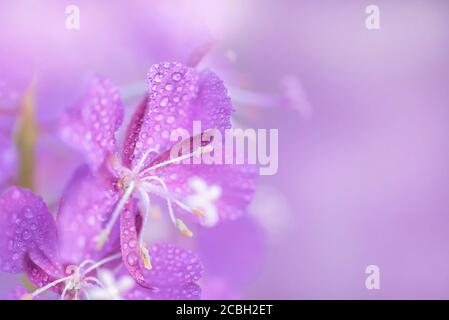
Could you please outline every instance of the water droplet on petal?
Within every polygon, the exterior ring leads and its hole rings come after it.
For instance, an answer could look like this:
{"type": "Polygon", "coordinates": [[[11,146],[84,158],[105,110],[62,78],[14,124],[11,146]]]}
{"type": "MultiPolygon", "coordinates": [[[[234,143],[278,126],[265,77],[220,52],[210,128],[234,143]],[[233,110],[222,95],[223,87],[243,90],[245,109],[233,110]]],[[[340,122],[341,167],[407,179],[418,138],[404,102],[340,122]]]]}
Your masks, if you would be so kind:
{"type": "Polygon", "coordinates": [[[162,80],[162,75],[159,73],[157,73],[154,77],[154,81],[158,83],[160,83],[162,80]]]}
{"type": "Polygon", "coordinates": [[[33,217],[33,211],[30,207],[26,206],[23,210],[23,215],[28,219],[34,218],[33,217]]]}
{"type": "Polygon", "coordinates": [[[181,80],[182,76],[179,72],[175,72],[174,74],[173,72],[172,79],[176,81],[177,81],[181,80]]]}
{"type": "Polygon", "coordinates": [[[24,240],[28,240],[30,239],[32,234],[30,232],[26,230],[22,233],[22,239],[24,240]]]}
{"type": "Polygon", "coordinates": [[[165,98],[162,98],[160,102],[160,106],[163,107],[167,106],[169,101],[168,97],[163,97],[165,98]]]}
{"type": "Polygon", "coordinates": [[[132,266],[136,265],[138,258],[136,254],[134,253],[130,253],[127,257],[127,262],[132,266]]]}
{"type": "Polygon", "coordinates": [[[173,116],[169,116],[166,120],[167,123],[170,124],[174,123],[175,119],[173,116]]]}

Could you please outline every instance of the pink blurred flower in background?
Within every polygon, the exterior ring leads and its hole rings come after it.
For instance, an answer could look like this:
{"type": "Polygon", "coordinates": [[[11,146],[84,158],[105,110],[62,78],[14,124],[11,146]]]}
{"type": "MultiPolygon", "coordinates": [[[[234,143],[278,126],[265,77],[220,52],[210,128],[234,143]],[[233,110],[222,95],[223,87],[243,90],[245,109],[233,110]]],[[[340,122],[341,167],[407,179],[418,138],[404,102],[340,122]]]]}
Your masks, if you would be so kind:
{"type": "Polygon", "coordinates": [[[19,97],[19,93],[9,88],[7,84],[2,81],[0,84],[0,191],[9,183],[10,183],[16,178],[18,171],[17,161],[18,161],[16,148],[13,142],[13,131],[14,125],[17,119],[19,97]]]}

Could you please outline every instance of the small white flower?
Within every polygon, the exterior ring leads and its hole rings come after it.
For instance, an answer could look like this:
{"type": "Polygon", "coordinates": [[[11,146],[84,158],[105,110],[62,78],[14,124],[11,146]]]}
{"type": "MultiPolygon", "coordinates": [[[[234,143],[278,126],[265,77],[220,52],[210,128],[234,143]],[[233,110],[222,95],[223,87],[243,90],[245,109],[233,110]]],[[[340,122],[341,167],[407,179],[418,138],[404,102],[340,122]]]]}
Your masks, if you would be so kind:
{"type": "Polygon", "coordinates": [[[135,283],[133,279],[129,276],[124,276],[117,280],[115,279],[114,275],[110,270],[102,269],[98,271],[98,278],[101,283],[104,287],[95,287],[89,290],[89,298],[95,300],[122,300],[122,295],[126,293],[134,287],[135,283]]]}
{"type": "Polygon", "coordinates": [[[189,186],[194,193],[187,198],[187,202],[191,208],[200,210],[204,215],[201,219],[201,223],[203,226],[210,227],[216,225],[219,219],[217,209],[215,203],[220,197],[222,192],[221,187],[217,185],[213,185],[209,186],[204,180],[198,177],[192,177],[188,182],[189,186]]]}

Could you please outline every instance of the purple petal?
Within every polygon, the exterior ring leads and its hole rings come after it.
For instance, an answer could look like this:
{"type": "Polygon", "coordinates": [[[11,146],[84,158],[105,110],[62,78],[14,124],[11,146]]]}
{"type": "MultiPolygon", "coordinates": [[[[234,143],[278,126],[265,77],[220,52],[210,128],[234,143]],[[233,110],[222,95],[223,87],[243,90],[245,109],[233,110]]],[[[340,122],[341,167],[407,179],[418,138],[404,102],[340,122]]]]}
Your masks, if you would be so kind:
{"type": "Polygon", "coordinates": [[[28,190],[17,187],[11,187],[0,198],[0,230],[2,230],[0,237],[0,270],[5,272],[18,273],[26,271],[28,258],[36,265],[46,272],[47,274],[57,276],[61,274],[61,268],[59,262],[58,250],[57,246],[58,242],[57,233],[54,219],[42,199],[28,190]]]}
{"type": "Polygon", "coordinates": [[[131,275],[139,284],[147,288],[154,289],[173,287],[178,287],[198,281],[201,277],[203,272],[203,267],[198,257],[192,251],[179,248],[171,244],[156,244],[148,248],[148,252],[151,259],[152,268],[149,270],[145,268],[138,243],[138,234],[140,227],[140,216],[135,213],[134,206],[130,203],[126,208],[122,214],[120,223],[121,233],[121,242],[123,262],[131,275]]]}
{"type": "Polygon", "coordinates": [[[63,140],[70,145],[84,154],[88,162],[93,169],[98,169],[116,148],[116,133],[122,123],[124,115],[123,105],[121,101],[117,88],[109,80],[96,75],[91,81],[87,92],[83,98],[75,105],[67,110],[62,119],[61,124],[61,135],[63,140]]]}
{"type": "MultiPolygon", "coordinates": [[[[32,284],[38,288],[42,287],[55,280],[65,275],[61,274],[60,274],[56,277],[53,276],[48,274],[46,270],[43,269],[37,265],[30,259],[26,258],[28,259],[25,259],[25,273],[27,274],[28,278],[28,279],[32,284]]],[[[59,290],[59,286],[56,286],[52,289],[55,291],[59,290]]]]}
{"type": "Polygon", "coordinates": [[[141,143],[139,140],[139,135],[142,127],[144,114],[146,113],[148,100],[146,96],[139,105],[134,113],[130,122],[127,128],[127,131],[125,137],[125,141],[123,147],[122,157],[123,165],[127,167],[131,167],[134,157],[134,151],[138,142],[141,143]]]}
{"type": "MultiPolygon", "coordinates": [[[[208,186],[216,185],[220,187],[221,191],[221,195],[215,204],[220,221],[230,220],[234,220],[243,215],[247,210],[247,208],[251,201],[255,191],[258,175],[257,166],[244,164],[240,165],[234,165],[204,164],[196,165],[177,164],[167,166],[158,171],[158,176],[165,180],[169,189],[174,192],[183,200],[194,193],[189,186],[189,180],[193,178],[199,178],[205,181],[208,186]]],[[[177,211],[183,212],[181,209],[177,211]]]]}
{"type": "Polygon", "coordinates": [[[151,285],[146,282],[143,273],[141,265],[139,262],[141,258],[138,242],[138,236],[140,221],[140,217],[137,213],[135,204],[130,200],[125,206],[120,216],[120,242],[123,262],[130,275],[135,279],[137,283],[144,287],[151,288],[151,285]]]}
{"type": "Polygon", "coordinates": [[[8,135],[0,133],[0,190],[10,181],[14,179],[17,173],[17,154],[16,149],[12,141],[12,135],[8,135]]]}
{"type": "Polygon", "coordinates": [[[132,290],[124,297],[128,300],[199,300],[201,297],[201,288],[197,284],[193,283],[189,283],[178,287],[171,287],[163,288],[155,290],[144,288],[137,286],[132,290]]]}
{"type": "Polygon", "coordinates": [[[200,73],[199,87],[199,91],[197,99],[195,102],[195,120],[201,120],[201,123],[203,131],[209,129],[219,129],[223,134],[225,129],[231,128],[231,115],[234,110],[226,88],[223,82],[216,74],[209,70],[205,70],[200,73]]]}
{"type": "Polygon", "coordinates": [[[170,135],[175,129],[182,128],[192,133],[193,121],[201,121],[203,131],[213,128],[223,130],[230,127],[230,118],[233,108],[223,83],[215,74],[209,71],[199,72],[180,63],[165,63],[153,65],[148,74],[149,90],[146,108],[140,106],[131,124],[132,129],[128,130],[127,143],[135,147],[133,151],[125,149],[128,153],[127,157],[132,160],[134,165],[139,161],[144,153],[150,149],[155,149],[162,153],[170,149],[177,141],[170,141],[170,135]]]}
{"type": "Polygon", "coordinates": [[[98,258],[110,252],[114,252],[119,250],[119,229],[118,225],[113,229],[107,242],[100,252],[96,250],[96,239],[105,226],[116,203],[119,196],[113,185],[111,180],[101,175],[94,175],[86,164],[78,169],[64,191],[60,204],[57,217],[57,222],[61,245],[60,249],[62,261],[74,264],[79,263],[88,258],[98,258]]]}
{"type": "Polygon", "coordinates": [[[151,257],[152,269],[144,273],[146,281],[152,285],[153,287],[160,288],[172,286],[180,286],[195,282],[199,280],[203,273],[203,266],[196,254],[190,250],[179,248],[172,244],[155,244],[149,248],[149,253],[151,257]]]}

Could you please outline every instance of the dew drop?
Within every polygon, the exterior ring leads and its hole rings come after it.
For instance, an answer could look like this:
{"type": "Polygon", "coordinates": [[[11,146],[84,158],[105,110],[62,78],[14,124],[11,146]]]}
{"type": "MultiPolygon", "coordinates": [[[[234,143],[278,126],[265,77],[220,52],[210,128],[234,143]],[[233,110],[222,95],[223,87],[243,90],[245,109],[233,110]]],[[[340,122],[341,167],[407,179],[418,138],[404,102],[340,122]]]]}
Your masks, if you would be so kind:
{"type": "Polygon", "coordinates": [[[167,106],[169,101],[168,97],[163,97],[165,98],[162,98],[160,102],[160,106],[163,107],[167,106]]]}
{"type": "Polygon", "coordinates": [[[154,77],[154,81],[158,83],[160,83],[162,80],[162,75],[159,73],[157,73],[154,77]]]}
{"type": "Polygon", "coordinates": [[[166,120],[167,123],[169,124],[173,124],[175,122],[175,118],[173,116],[169,116],[166,120]]]}
{"type": "Polygon", "coordinates": [[[28,219],[34,218],[33,217],[33,210],[29,207],[28,206],[24,208],[23,211],[23,215],[28,219]]]}
{"type": "Polygon", "coordinates": [[[130,253],[127,257],[127,262],[132,266],[136,265],[137,262],[137,258],[138,259],[136,254],[134,253],[130,253]]]}
{"type": "Polygon", "coordinates": [[[25,230],[22,234],[22,239],[25,240],[29,240],[31,237],[31,233],[29,231],[25,230]]]}
{"type": "Polygon", "coordinates": [[[182,77],[180,73],[179,72],[175,72],[174,74],[173,72],[172,79],[176,81],[182,80],[181,79],[182,77]]]}

